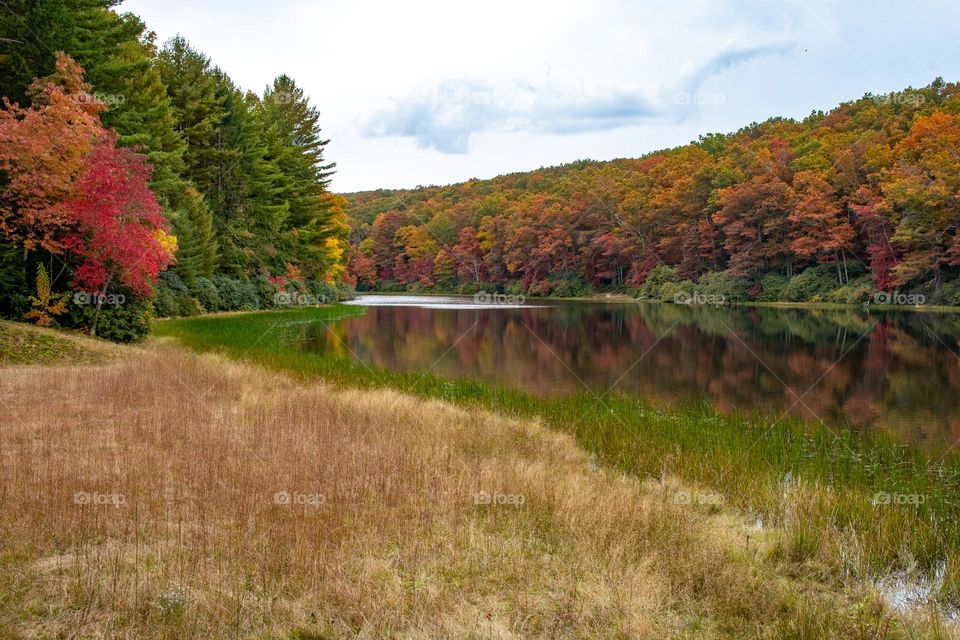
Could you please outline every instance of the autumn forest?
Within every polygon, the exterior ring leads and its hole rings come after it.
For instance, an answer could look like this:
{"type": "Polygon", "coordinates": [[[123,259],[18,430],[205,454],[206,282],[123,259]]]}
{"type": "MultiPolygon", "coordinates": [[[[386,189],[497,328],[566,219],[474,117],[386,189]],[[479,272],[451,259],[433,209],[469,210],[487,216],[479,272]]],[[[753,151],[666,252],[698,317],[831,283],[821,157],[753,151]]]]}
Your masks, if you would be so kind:
{"type": "Polygon", "coordinates": [[[960,235],[960,86],[937,80],[926,87],[863,97],[799,121],[774,118],[730,134],[709,134],[686,146],[610,162],[579,161],[566,165],[448,186],[348,194],[352,252],[349,273],[360,289],[472,291],[493,286],[531,295],[575,296],[598,291],[622,291],[665,302],[703,290],[730,302],[755,300],[860,304],[872,300],[877,292],[913,291],[929,302],[960,306],[960,235]]]}

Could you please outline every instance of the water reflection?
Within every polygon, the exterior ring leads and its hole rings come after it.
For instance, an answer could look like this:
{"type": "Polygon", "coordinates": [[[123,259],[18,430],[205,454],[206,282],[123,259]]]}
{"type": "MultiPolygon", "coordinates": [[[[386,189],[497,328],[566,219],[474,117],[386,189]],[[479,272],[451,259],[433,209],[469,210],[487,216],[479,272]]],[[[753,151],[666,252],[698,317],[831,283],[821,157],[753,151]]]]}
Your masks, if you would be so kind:
{"type": "Polygon", "coordinates": [[[888,430],[902,440],[936,452],[960,438],[960,316],[902,312],[866,313],[856,310],[749,309],[661,305],[554,303],[550,307],[485,309],[370,306],[365,315],[324,326],[300,326],[295,340],[301,349],[343,357],[356,357],[370,365],[393,370],[426,371],[446,377],[474,377],[509,385],[540,395],[564,394],[587,388],[600,395],[610,389],[664,403],[705,400],[725,412],[756,408],[773,415],[787,413],[836,425],[849,424],[860,430],[888,430]]]}

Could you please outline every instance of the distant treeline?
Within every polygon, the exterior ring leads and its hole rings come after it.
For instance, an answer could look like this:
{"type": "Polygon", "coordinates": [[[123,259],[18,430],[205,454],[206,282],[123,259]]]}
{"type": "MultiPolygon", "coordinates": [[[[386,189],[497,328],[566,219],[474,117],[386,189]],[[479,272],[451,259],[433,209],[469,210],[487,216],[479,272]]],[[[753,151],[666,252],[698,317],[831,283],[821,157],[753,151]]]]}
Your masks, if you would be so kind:
{"type": "Polygon", "coordinates": [[[930,86],[846,102],[827,113],[815,112],[800,122],[778,117],[728,135],[711,134],[683,147],[610,162],[581,161],[566,165],[448,186],[348,194],[353,253],[348,271],[361,289],[475,290],[492,288],[538,295],[574,295],[597,291],[625,291],[656,299],[688,298],[704,290],[725,300],[782,300],[854,303],[873,300],[878,292],[914,291],[928,301],[960,306],[960,86],[937,79],[930,86]]]}
{"type": "Polygon", "coordinates": [[[37,321],[78,326],[100,325],[101,331],[139,334],[156,296],[160,313],[194,313],[214,303],[256,308],[294,292],[320,291],[327,298],[345,270],[348,248],[345,200],[327,190],[334,164],[326,162],[317,112],[291,77],[280,75],[260,94],[243,90],[180,36],[159,46],[138,16],[114,11],[117,0],[8,0],[0,14],[0,91],[7,99],[0,113],[0,312],[17,319],[32,311],[37,321]],[[88,301],[105,299],[125,302],[91,309],[88,301]],[[124,250],[108,250],[110,237],[124,239],[124,250]],[[136,227],[120,214],[135,211],[136,227]],[[49,291],[39,296],[38,282],[45,280],[49,291]],[[104,187],[104,176],[113,176],[109,189],[104,187]],[[238,298],[236,289],[250,292],[238,298]]]}

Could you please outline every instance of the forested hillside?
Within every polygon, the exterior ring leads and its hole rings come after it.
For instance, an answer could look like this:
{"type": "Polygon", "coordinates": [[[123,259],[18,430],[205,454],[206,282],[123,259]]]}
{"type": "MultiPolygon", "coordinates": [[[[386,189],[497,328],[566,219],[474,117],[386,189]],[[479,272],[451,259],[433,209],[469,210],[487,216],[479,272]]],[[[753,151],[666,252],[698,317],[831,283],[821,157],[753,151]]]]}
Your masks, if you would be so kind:
{"type": "Polygon", "coordinates": [[[326,161],[318,113],[293,79],[281,74],[259,94],[236,86],[225,72],[180,36],[160,45],[137,16],[115,12],[116,0],[10,0],[0,12],[0,92],[4,97],[0,117],[0,311],[18,320],[26,314],[40,323],[95,328],[112,337],[129,340],[143,334],[151,309],[159,316],[187,315],[203,311],[264,308],[296,291],[319,301],[334,299],[347,256],[345,200],[327,191],[333,164],[326,161]]]}
{"type": "Polygon", "coordinates": [[[587,161],[449,186],[348,194],[353,253],[348,270],[360,289],[463,290],[494,288],[539,295],[573,295],[599,291],[625,291],[667,301],[701,294],[723,300],[862,302],[886,299],[876,292],[916,292],[915,300],[960,305],[960,240],[960,86],[938,80],[924,88],[862,98],[797,121],[777,117],[728,135],[710,134],[686,146],[610,162],[587,161]]]}

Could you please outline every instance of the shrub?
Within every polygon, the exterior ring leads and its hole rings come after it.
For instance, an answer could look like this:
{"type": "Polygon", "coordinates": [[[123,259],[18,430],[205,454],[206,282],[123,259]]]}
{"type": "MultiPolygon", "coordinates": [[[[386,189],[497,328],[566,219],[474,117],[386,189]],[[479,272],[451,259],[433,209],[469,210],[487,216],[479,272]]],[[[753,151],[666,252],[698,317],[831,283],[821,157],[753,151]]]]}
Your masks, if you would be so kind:
{"type": "Polygon", "coordinates": [[[94,329],[97,336],[116,342],[128,343],[141,341],[149,332],[153,309],[150,299],[134,297],[130,292],[124,292],[122,304],[104,304],[98,311],[95,305],[87,304],[71,304],[70,317],[72,324],[76,327],[88,330],[94,329]]]}
{"type": "Polygon", "coordinates": [[[352,286],[342,281],[338,281],[336,284],[337,300],[340,301],[352,300],[356,298],[356,289],[352,286]]]}
{"type": "Polygon", "coordinates": [[[207,312],[212,312],[221,310],[221,301],[217,286],[207,278],[203,277],[197,277],[195,281],[194,292],[197,299],[207,312]]]}
{"type": "Polygon", "coordinates": [[[182,316],[193,316],[201,314],[204,312],[202,305],[194,298],[190,296],[178,296],[177,299],[179,315],[182,316]]]}
{"type": "Polygon", "coordinates": [[[676,268],[661,263],[652,269],[642,284],[639,289],[639,297],[643,299],[654,300],[662,300],[661,290],[664,284],[669,282],[675,284],[679,284],[679,276],[676,268]]]}
{"type": "Polygon", "coordinates": [[[241,281],[239,287],[239,305],[238,310],[249,311],[260,309],[260,304],[259,287],[252,281],[248,280],[246,281],[241,281]]]}
{"type": "Polygon", "coordinates": [[[960,278],[944,283],[929,296],[930,302],[933,304],[948,306],[960,306],[960,278]]]}
{"type": "Polygon", "coordinates": [[[669,302],[673,303],[682,301],[680,297],[686,298],[689,294],[689,292],[682,288],[681,283],[670,282],[668,281],[661,286],[658,300],[662,302],[669,302]]]}
{"type": "Polygon", "coordinates": [[[727,271],[707,273],[701,276],[696,286],[696,292],[701,295],[728,303],[748,301],[751,287],[749,281],[743,278],[734,277],[727,271]]]}
{"type": "Polygon", "coordinates": [[[232,311],[241,309],[246,301],[242,281],[223,276],[218,275],[214,277],[213,282],[220,294],[219,309],[225,311],[232,311]]]}
{"type": "Polygon", "coordinates": [[[760,280],[760,290],[756,298],[757,301],[764,302],[777,302],[786,300],[786,292],[789,280],[786,276],[778,273],[766,273],[760,280]]]}
{"type": "Polygon", "coordinates": [[[583,295],[587,292],[587,287],[584,283],[575,277],[564,277],[549,283],[549,295],[556,297],[575,297],[583,295]]]}
{"type": "Polygon", "coordinates": [[[869,276],[861,276],[832,291],[825,296],[825,301],[842,304],[862,304],[872,300],[876,291],[874,284],[869,276]]]}
{"type": "Polygon", "coordinates": [[[337,290],[335,286],[323,281],[307,280],[306,285],[307,293],[316,298],[321,303],[326,304],[336,302],[338,298],[337,290]]]}
{"type": "Polygon", "coordinates": [[[822,266],[808,268],[790,279],[786,291],[786,300],[794,302],[824,302],[832,291],[839,287],[833,266],[822,266]]]}
{"type": "Polygon", "coordinates": [[[169,270],[160,273],[158,282],[158,286],[164,286],[170,290],[174,296],[179,296],[190,295],[190,290],[178,274],[169,270]]]}
{"type": "Polygon", "coordinates": [[[256,291],[258,302],[258,308],[263,309],[269,309],[275,307],[275,296],[277,292],[276,288],[264,275],[257,275],[251,281],[256,291]]]}
{"type": "Polygon", "coordinates": [[[176,298],[172,292],[165,286],[157,286],[152,303],[156,317],[177,317],[179,314],[179,306],[176,298]]]}

